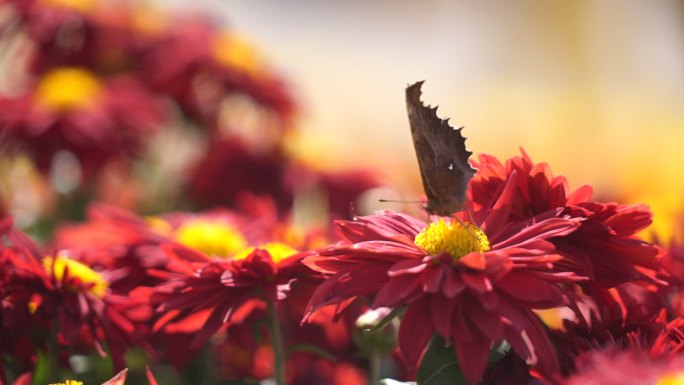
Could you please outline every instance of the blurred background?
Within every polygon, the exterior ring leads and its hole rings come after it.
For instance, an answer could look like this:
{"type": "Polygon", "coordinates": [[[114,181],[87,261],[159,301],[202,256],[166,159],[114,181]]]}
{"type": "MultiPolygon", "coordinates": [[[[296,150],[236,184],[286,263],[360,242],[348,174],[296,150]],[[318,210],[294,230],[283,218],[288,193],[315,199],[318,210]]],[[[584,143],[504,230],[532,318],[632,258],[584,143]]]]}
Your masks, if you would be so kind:
{"type": "MultiPolygon", "coordinates": [[[[185,220],[218,207],[229,210],[239,231],[269,232],[301,251],[328,245],[330,219],[349,218],[351,201],[354,213],[365,214],[384,208],[424,215],[417,201],[423,194],[406,112],[404,90],[407,85],[424,79],[423,101],[439,106],[438,115],[463,128],[469,151],[492,154],[502,161],[525,150],[535,162],[548,162],[556,175],[567,175],[571,189],[591,183],[597,200],[648,204],[654,210],[656,226],[646,231],[668,243],[684,213],[684,35],[684,3],[680,1],[592,0],[543,2],[527,0],[457,1],[318,1],[178,0],[166,1],[84,0],[0,0],[0,219],[11,216],[18,227],[44,245],[84,244],[107,248],[107,253],[166,266],[166,258],[148,260],[145,247],[184,234],[185,220]],[[142,227],[151,238],[138,241],[129,223],[142,227]],[[379,198],[405,201],[381,204],[379,198]]],[[[238,354],[230,338],[215,343],[226,350],[216,358],[236,361],[215,365],[220,378],[269,378],[269,364],[248,345],[238,354]]],[[[339,377],[339,384],[365,383],[366,356],[359,355],[348,333],[330,346],[347,356],[346,366],[328,365],[329,379],[344,372],[357,380],[339,377]]],[[[181,354],[169,362],[179,368],[190,365],[183,375],[212,371],[210,361],[181,354]]],[[[232,243],[226,234],[201,227],[188,238],[214,241],[232,243]]],[[[145,357],[132,357],[130,367],[142,376],[145,357]]],[[[304,378],[317,366],[306,360],[297,363],[304,378]]],[[[120,275],[126,291],[139,283],[129,276],[120,275]]],[[[397,373],[402,369],[390,362],[382,365],[397,373]]],[[[248,244],[236,236],[235,251],[248,244]]],[[[293,313],[298,326],[304,306],[293,313]]]]}
{"type": "Polygon", "coordinates": [[[684,2],[669,0],[651,2],[610,0],[561,2],[515,1],[353,1],[349,2],[267,1],[172,1],[173,7],[209,11],[244,32],[276,63],[293,85],[304,109],[300,122],[304,155],[330,164],[373,163],[389,173],[416,180],[418,175],[406,117],[403,90],[407,83],[425,79],[423,100],[439,107],[439,114],[464,127],[469,149],[505,158],[518,153],[518,146],[523,147],[536,162],[548,161],[555,173],[568,176],[572,187],[591,183],[600,197],[650,204],[658,216],[671,217],[682,208],[684,192],[684,21],[684,2]]]}
{"type": "MultiPolygon", "coordinates": [[[[287,153],[299,161],[329,170],[371,166],[380,170],[389,183],[408,193],[383,192],[383,197],[413,200],[422,193],[405,110],[404,86],[415,81],[425,80],[423,100],[439,107],[439,116],[451,118],[452,125],[464,125],[468,148],[475,153],[490,153],[501,159],[518,154],[521,146],[536,162],[548,162],[556,174],[567,175],[573,188],[592,183],[600,199],[649,204],[656,213],[659,233],[668,237],[671,220],[682,210],[684,158],[684,2],[670,0],[650,2],[613,0],[560,2],[514,1],[362,1],[340,2],[216,0],[177,0],[154,3],[131,2],[136,7],[155,10],[136,19],[142,29],[176,28],[175,20],[162,22],[158,14],[199,15],[239,33],[286,83],[299,111],[288,125],[296,127],[287,138],[287,153]]],[[[41,2],[83,10],[91,7],[95,0],[45,0],[41,2]]],[[[18,52],[15,46],[4,45],[5,89],[13,82],[10,54],[18,52]]],[[[175,157],[199,157],[204,150],[177,151],[175,157]]],[[[176,148],[182,141],[170,141],[167,148],[176,148]]],[[[166,59],[171,64],[177,59],[171,54],[166,59]]],[[[6,21],[14,17],[4,11],[6,21]]]]}

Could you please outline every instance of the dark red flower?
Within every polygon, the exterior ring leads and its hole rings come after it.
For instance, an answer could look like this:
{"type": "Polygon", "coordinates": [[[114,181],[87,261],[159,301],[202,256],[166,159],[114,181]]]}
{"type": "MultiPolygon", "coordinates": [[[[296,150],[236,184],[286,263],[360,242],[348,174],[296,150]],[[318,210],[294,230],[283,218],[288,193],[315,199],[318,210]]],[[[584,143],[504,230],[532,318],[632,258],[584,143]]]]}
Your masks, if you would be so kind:
{"type": "Polygon", "coordinates": [[[124,295],[134,288],[143,285],[153,285],[161,282],[158,278],[150,276],[149,269],[163,269],[169,260],[159,247],[160,244],[172,241],[167,236],[157,231],[152,223],[126,210],[94,202],[87,208],[87,222],[62,226],[55,231],[55,244],[57,249],[68,249],[74,258],[96,269],[109,271],[122,279],[115,279],[109,286],[115,293],[124,295]]]}
{"type": "Polygon", "coordinates": [[[636,235],[651,223],[651,213],[645,205],[622,205],[615,203],[602,203],[591,201],[592,190],[591,186],[583,186],[571,193],[566,178],[561,176],[553,176],[547,163],[534,164],[524,150],[521,156],[511,158],[504,165],[492,156],[482,154],[474,164],[479,169],[471,181],[469,195],[476,210],[491,203],[506,184],[513,173],[518,175],[507,220],[514,222],[525,220],[550,212],[557,216],[583,219],[580,228],[569,235],[553,239],[557,252],[565,257],[555,265],[559,271],[571,271],[590,278],[599,284],[608,287],[653,276],[657,267],[654,260],[660,251],[658,247],[643,240],[636,235]]]}
{"type": "Polygon", "coordinates": [[[303,164],[297,164],[279,148],[266,151],[252,147],[239,138],[228,138],[213,141],[205,156],[197,162],[190,172],[188,192],[193,201],[202,207],[212,207],[217,205],[235,207],[246,194],[269,197],[274,201],[281,213],[289,212],[292,208],[295,195],[313,192],[320,194],[320,201],[308,202],[308,208],[314,210],[317,202],[320,206],[321,215],[327,215],[332,218],[348,218],[350,209],[364,192],[383,184],[378,173],[368,170],[322,171],[303,164]]]}
{"type": "Polygon", "coordinates": [[[99,78],[87,69],[64,67],[54,69],[42,76],[29,93],[17,98],[0,98],[0,133],[5,141],[23,147],[36,161],[41,170],[48,170],[55,154],[61,151],[68,151],[76,156],[86,177],[91,176],[106,162],[113,159],[127,159],[139,149],[146,139],[158,128],[163,116],[162,105],[139,82],[129,77],[122,77],[105,80],[99,78]]]}
{"type": "Polygon", "coordinates": [[[553,272],[553,266],[560,258],[549,239],[567,235],[579,227],[581,220],[559,217],[555,215],[537,216],[528,221],[513,223],[507,221],[517,180],[514,172],[498,198],[474,211],[474,223],[463,224],[455,219],[426,223],[402,214],[386,212],[349,221],[335,222],[342,241],[305,259],[303,263],[315,270],[330,276],[317,290],[311,299],[307,318],[324,305],[344,304],[358,296],[375,295],[373,307],[392,307],[407,306],[399,331],[399,346],[407,364],[412,367],[418,362],[434,331],[453,342],[465,377],[474,383],[482,377],[492,344],[506,339],[520,357],[537,361],[540,370],[547,374],[559,371],[557,358],[541,323],[532,310],[555,307],[564,303],[564,296],[557,283],[579,280],[574,274],[553,272]]]}
{"type": "MultiPolygon", "coordinates": [[[[254,102],[255,112],[264,113],[264,121],[270,121],[278,131],[288,128],[296,108],[293,98],[283,81],[266,66],[257,51],[239,35],[232,31],[222,31],[207,18],[186,18],[174,19],[172,28],[152,47],[144,58],[146,77],[153,87],[172,96],[190,116],[211,126],[218,123],[223,101],[232,96],[241,97],[243,102],[254,102]]],[[[269,127],[257,127],[261,130],[269,127]]]]}
{"type": "Polygon", "coordinates": [[[95,348],[100,355],[106,356],[105,345],[109,348],[115,368],[120,370],[125,367],[124,355],[129,347],[137,345],[152,353],[152,349],[147,340],[147,330],[145,326],[151,315],[151,310],[145,302],[128,296],[117,295],[110,292],[106,273],[96,272],[86,265],[69,258],[68,251],[64,250],[53,257],[46,257],[42,262],[55,288],[45,306],[47,312],[54,312],[58,321],[60,341],[73,346],[86,345],[95,348]]]}
{"type": "Polygon", "coordinates": [[[285,155],[277,151],[262,152],[252,149],[243,141],[236,138],[214,141],[203,158],[199,160],[190,173],[189,192],[192,199],[203,207],[211,207],[219,205],[229,207],[235,207],[245,193],[268,196],[272,198],[281,210],[287,210],[292,206],[293,192],[291,186],[285,184],[285,179],[287,167],[285,155]]]}
{"type": "Polygon", "coordinates": [[[248,248],[229,259],[213,259],[197,251],[178,245],[171,245],[165,248],[172,259],[173,272],[167,274],[167,281],[157,286],[151,294],[152,303],[158,304],[157,310],[161,315],[155,326],[154,330],[196,332],[190,347],[200,347],[209,337],[225,325],[233,323],[240,323],[256,309],[265,309],[265,301],[276,302],[285,298],[291,283],[304,270],[300,263],[301,258],[294,249],[279,243],[271,243],[258,247],[248,248]]]}
{"type": "Polygon", "coordinates": [[[264,243],[272,238],[275,224],[275,213],[272,208],[257,204],[248,211],[231,211],[223,209],[216,209],[199,213],[176,212],[163,214],[159,216],[143,218],[127,210],[97,203],[89,205],[87,212],[87,222],[63,226],[57,229],[55,242],[57,249],[69,249],[74,258],[94,268],[108,270],[121,279],[115,279],[110,286],[117,294],[126,294],[131,290],[141,285],[154,286],[162,282],[160,278],[150,274],[154,270],[166,270],[170,259],[160,246],[175,241],[213,256],[227,257],[251,244],[264,243]]]}
{"type": "Polygon", "coordinates": [[[667,247],[665,252],[660,260],[661,272],[661,278],[667,282],[667,286],[664,285],[657,287],[657,293],[651,293],[651,301],[667,308],[670,314],[677,317],[684,317],[684,221],[684,217],[680,217],[677,222],[674,229],[674,234],[667,247]]]}
{"type": "Polygon", "coordinates": [[[71,1],[49,0],[9,0],[5,2],[12,6],[15,13],[15,21],[28,36],[32,46],[31,71],[41,73],[55,67],[64,66],[81,66],[93,69],[99,73],[111,74],[125,72],[139,66],[138,61],[147,46],[157,39],[152,32],[158,21],[149,13],[143,14],[143,7],[90,0],[71,1]],[[147,17],[144,23],[139,23],[143,16],[147,17]]]}
{"type": "MultiPolygon", "coordinates": [[[[45,301],[47,295],[53,287],[40,262],[41,255],[35,244],[24,234],[13,227],[11,219],[3,217],[0,221],[0,336],[0,355],[6,355],[14,358],[14,369],[20,371],[31,370],[37,359],[37,351],[42,345],[33,338],[36,330],[43,330],[49,327],[50,320],[36,313],[36,309],[45,301]]],[[[6,378],[0,362],[0,382],[4,383],[6,378]]]]}
{"type": "Polygon", "coordinates": [[[684,335],[681,328],[684,320],[678,319],[668,321],[666,312],[662,309],[653,308],[650,303],[642,303],[639,298],[632,297],[626,287],[606,289],[594,285],[589,293],[590,296],[580,295],[575,298],[572,305],[575,315],[574,319],[564,321],[562,330],[554,330],[550,333],[561,358],[562,369],[565,374],[573,372],[576,358],[589,351],[603,348],[613,350],[632,350],[649,351],[654,358],[677,354],[684,349],[684,335]]]}

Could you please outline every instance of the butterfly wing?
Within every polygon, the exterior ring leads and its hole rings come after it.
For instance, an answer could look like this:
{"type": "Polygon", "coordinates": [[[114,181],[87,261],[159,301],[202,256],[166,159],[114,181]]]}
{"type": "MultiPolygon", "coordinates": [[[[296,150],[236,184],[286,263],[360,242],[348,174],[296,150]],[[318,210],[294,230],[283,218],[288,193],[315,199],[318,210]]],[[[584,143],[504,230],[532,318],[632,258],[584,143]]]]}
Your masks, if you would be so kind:
{"type": "Polygon", "coordinates": [[[462,210],[466,199],[467,186],[475,171],[469,164],[468,159],[472,153],[465,149],[465,139],[461,133],[461,128],[456,129],[450,126],[447,119],[440,119],[436,113],[437,108],[424,105],[420,99],[422,80],[406,88],[406,98],[408,114],[413,140],[421,174],[424,190],[428,199],[426,210],[432,214],[448,216],[462,210]]]}

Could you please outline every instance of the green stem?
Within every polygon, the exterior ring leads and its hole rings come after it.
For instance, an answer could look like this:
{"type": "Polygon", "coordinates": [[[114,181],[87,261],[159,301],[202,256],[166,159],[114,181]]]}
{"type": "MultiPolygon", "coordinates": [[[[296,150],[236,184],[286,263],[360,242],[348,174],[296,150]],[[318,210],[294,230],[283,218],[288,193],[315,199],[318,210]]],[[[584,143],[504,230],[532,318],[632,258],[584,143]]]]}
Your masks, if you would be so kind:
{"type": "Polygon", "coordinates": [[[381,368],[382,354],[376,349],[374,349],[369,358],[370,364],[369,362],[370,369],[369,367],[370,384],[375,385],[379,384],[380,380],[381,372],[381,368]]]}
{"type": "Polygon", "coordinates": [[[277,385],[285,385],[285,356],[283,346],[282,336],[276,307],[275,303],[271,301],[267,301],[268,307],[268,323],[274,355],[274,370],[275,380],[277,385]]]}

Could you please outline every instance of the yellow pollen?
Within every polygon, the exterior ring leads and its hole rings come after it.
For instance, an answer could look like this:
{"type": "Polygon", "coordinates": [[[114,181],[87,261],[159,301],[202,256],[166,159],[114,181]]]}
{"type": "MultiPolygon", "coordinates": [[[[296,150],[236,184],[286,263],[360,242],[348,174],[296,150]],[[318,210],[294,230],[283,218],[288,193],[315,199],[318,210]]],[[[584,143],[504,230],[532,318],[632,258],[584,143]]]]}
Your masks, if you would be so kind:
{"type": "Polygon", "coordinates": [[[72,380],[65,380],[67,381],[63,383],[49,384],[52,385],[83,385],[83,382],[72,380]]]}
{"type": "Polygon", "coordinates": [[[414,242],[429,254],[434,255],[444,252],[448,252],[454,259],[458,259],[463,256],[471,252],[484,252],[490,249],[488,238],[481,229],[469,223],[466,223],[467,229],[457,221],[450,222],[440,219],[439,221],[431,223],[420,233],[416,236],[414,242]]]}
{"type": "MultiPolygon", "coordinates": [[[[283,243],[276,242],[272,242],[257,247],[267,251],[271,257],[272,261],[276,264],[285,259],[297,253],[297,251],[291,247],[283,243]]],[[[232,259],[234,260],[238,260],[247,258],[256,248],[254,247],[249,247],[242,250],[235,255],[232,259]]]]}
{"type": "Polygon", "coordinates": [[[233,33],[225,32],[215,38],[212,48],[215,59],[224,66],[241,70],[251,75],[255,75],[260,67],[261,61],[254,47],[243,38],[233,33]]]}
{"type": "Polygon", "coordinates": [[[175,237],[178,242],[189,247],[197,249],[208,255],[213,256],[227,257],[246,247],[247,243],[245,239],[239,231],[225,222],[218,220],[197,219],[187,221],[177,229],[175,237]]]}
{"type": "Polygon", "coordinates": [[[684,371],[678,371],[680,372],[670,373],[662,377],[658,380],[655,385],[684,385],[684,371]]]}
{"type": "Polygon", "coordinates": [[[52,110],[63,111],[81,108],[86,108],[92,105],[102,96],[102,85],[96,76],[88,70],[66,67],[53,70],[42,77],[37,87],[36,94],[36,102],[41,105],[52,110]]]}
{"type": "Polygon", "coordinates": [[[96,296],[101,298],[105,296],[108,285],[107,283],[98,272],[96,272],[86,265],[79,262],[63,256],[57,255],[57,258],[47,257],[43,259],[43,266],[49,274],[53,274],[57,281],[63,281],[67,270],[69,279],[65,288],[72,291],[78,291],[82,288],[78,286],[70,285],[68,282],[77,277],[82,284],[93,284],[88,290],[96,296]]]}

